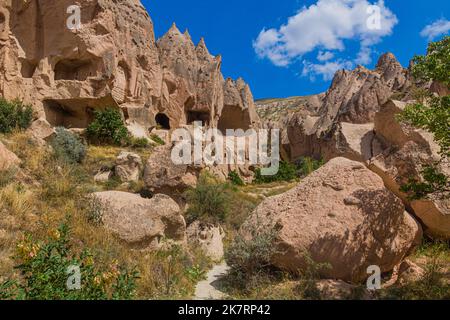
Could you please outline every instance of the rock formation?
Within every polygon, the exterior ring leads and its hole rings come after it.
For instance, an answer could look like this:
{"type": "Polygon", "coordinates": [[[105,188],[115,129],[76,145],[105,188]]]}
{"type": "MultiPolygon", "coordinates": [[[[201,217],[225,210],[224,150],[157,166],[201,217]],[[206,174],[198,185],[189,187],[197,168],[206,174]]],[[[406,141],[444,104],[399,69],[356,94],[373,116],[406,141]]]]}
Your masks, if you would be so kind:
{"type": "Polygon", "coordinates": [[[419,244],[422,236],[421,227],[405,209],[403,202],[386,188],[381,178],[366,168],[363,164],[343,158],[334,158],[323,167],[306,178],[296,187],[286,193],[267,199],[257,207],[253,214],[245,223],[242,230],[247,237],[251,237],[249,230],[254,230],[254,225],[259,231],[275,229],[277,233],[276,244],[280,251],[273,258],[273,264],[282,269],[295,272],[306,267],[305,253],[309,255],[316,263],[328,263],[331,268],[324,268],[321,272],[323,277],[353,282],[361,281],[367,278],[367,268],[372,265],[378,265],[383,272],[390,271],[405,258],[412,249],[419,244]]]}
{"type": "Polygon", "coordinates": [[[33,105],[39,118],[45,118],[51,125],[72,128],[85,128],[92,120],[94,110],[109,107],[120,108],[131,130],[141,136],[157,125],[169,130],[198,120],[213,127],[230,128],[238,127],[244,129],[258,125],[259,121],[249,87],[242,81],[224,80],[221,71],[221,57],[209,54],[203,38],[196,47],[187,32],[183,34],[174,26],[156,43],[152,21],[139,0],[121,1],[93,0],[82,0],[77,2],[81,10],[81,28],[71,30],[66,26],[70,15],[66,10],[74,3],[68,0],[54,1],[37,0],[23,1],[4,0],[0,5],[0,95],[8,99],[18,98],[33,105]]]}
{"type": "Polygon", "coordinates": [[[106,228],[116,235],[128,245],[135,249],[158,249],[162,244],[162,240],[166,239],[181,243],[186,242],[186,224],[179,207],[171,198],[165,195],[158,194],[151,199],[146,199],[142,198],[138,195],[123,192],[107,191],[103,192],[94,193],[93,197],[99,201],[101,205],[102,215],[102,220],[106,228]]]}

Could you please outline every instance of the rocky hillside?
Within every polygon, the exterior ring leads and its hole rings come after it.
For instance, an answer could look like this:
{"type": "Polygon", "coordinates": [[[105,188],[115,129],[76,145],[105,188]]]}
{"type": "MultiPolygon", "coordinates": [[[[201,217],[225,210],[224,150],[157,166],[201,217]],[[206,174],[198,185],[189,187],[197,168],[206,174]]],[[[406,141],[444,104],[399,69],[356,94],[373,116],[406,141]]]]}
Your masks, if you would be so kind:
{"type": "Polygon", "coordinates": [[[109,107],[121,108],[128,124],[143,127],[144,131],[158,124],[166,128],[179,127],[200,120],[213,126],[249,128],[258,124],[250,88],[241,80],[224,79],[221,73],[221,57],[209,53],[203,40],[195,46],[188,33],[182,33],[174,26],[160,39],[156,42],[151,19],[139,0],[113,2],[100,0],[80,0],[82,27],[79,31],[66,28],[67,8],[73,3],[68,0],[53,2],[39,0],[31,1],[15,1],[7,0],[0,4],[2,26],[0,30],[0,94],[7,99],[18,98],[34,106],[38,117],[44,118],[53,126],[63,126],[69,128],[85,128],[91,122],[94,110],[109,107]]]}

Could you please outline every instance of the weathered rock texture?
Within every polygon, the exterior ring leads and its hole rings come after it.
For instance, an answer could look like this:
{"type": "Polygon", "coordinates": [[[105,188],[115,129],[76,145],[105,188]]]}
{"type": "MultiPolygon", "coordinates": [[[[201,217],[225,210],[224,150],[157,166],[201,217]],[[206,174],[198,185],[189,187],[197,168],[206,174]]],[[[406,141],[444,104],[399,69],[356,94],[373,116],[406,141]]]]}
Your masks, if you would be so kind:
{"type": "Polygon", "coordinates": [[[43,117],[53,125],[71,128],[85,128],[92,120],[94,110],[107,107],[120,108],[134,132],[139,131],[142,137],[151,128],[157,125],[169,129],[198,120],[213,126],[246,128],[257,125],[258,119],[249,87],[242,81],[224,80],[220,70],[221,56],[214,57],[209,53],[203,40],[195,47],[188,33],[181,34],[175,25],[156,43],[151,19],[139,0],[120,1],[98,0],[80,0],[75,3],[81,7],[81,29],[71,31],[67,26],[68,15],[67,10],[75,2],[68,0],[55,1],[37,0],[22,1],[4,0],[0,5],[0,95],[8,99],[19,98],[34,106],[39,117],[43,117]]]}
{"type": "Polygon", "coordinates": [[[115,175],[123,182],[139,181],[140,176],[140,171],[142,167],[142,160],[140,156],[134,153],[124,151],[119,154],[116,160],[115,164],[115,175]]]}
{"type": "MultiPolygon", "coordinates": [[[[336,73],[331,86],[326,93],[314,96],[293,98],[288,99],[284,102],[279,100],[275,103],[279,109],[290,109],[294,105],[294,112],[287,112],[287,115],[278,120],[278,127],[285,131],[285,140],[283,141],[284,157],[295,160],[303,156],[323,157],[326,161],[337,156],[348,156],[352,159],[359,160],[369,160],[372,156],[368,143],[372,136],[370,124],[374,121],[375,115],[383,104],[387,102],[394,94],[404,96],[411,83],[409,70],[402,67],[392,54],[388,53],[382,56],[373,71],[359,65],[354,71],[341,70],[336,73]],[[358,138],[364,141],[360,146],[356,146],[358,138]]],[[[262,117],[267,117],[267,105],[263,101],[258,103],[258,111],[262,117]]],[[[271,111],[267,118],[272,122],[275,111],[271,111]]]]}
{"type": "Polygon", "coordinates": [[[12,152],[7,149],[5,145],[1,142],[0,143],[0,171],[11,170],[20,165],[20,161],[18,157],[12,152]]]}
{"type": "MultiPolygon", "coordinates": [[[[400,191],[400,187],[405,184],[411,179],[421,180],[421,172],[425,166],[434,164],[440,160],[439,147],[433,140],[433,135],[428,132],[410,126],[397,121],[397,115],[406,108],[406,103],[395,101],[391,101],[383,105],[375,118],[375,130],[376,134],[374,144],[381,148],[381,152],[369,161],[369,168],[382,177],[387,187],[400,197],[404,202],[426,226],[426,232],[433,236],[446,238],[450,238],[450,199],[438,199],[432,195],[430,199],[410,201],[407,194],[400,191]]],[[[450,168],[447,162],[442,162],[440,170],[450,175],[450,168]]]]}
{"type": "Polygon", "coordinates": [[[5,0],[0,6],[0,11],[4,21],[0,34],[1,47],[0,52],[0,94],[8,99],[19,98],[34,105],[40,116],[45,117],[53,125],[59,125],[67,127],[85,127],[92,120],[92,109],[107,107],[122,107],[128,117],[138,119],[143,122],[148,122],[148,108],[161,96],[161,83],[162,75],[159,64],[159,57],[153,33],[153,26],[148,14],[138,0],[123,1],[83,0],[77,2],[81,8],[82,27],[78,30],[71,30],[66,26],[69,15],[66,9],[75,3],[69,0],[53,1],[38,0],[26,1],[17,1],[5,0]]]}
{"type": "Polygon", "coordinates": [[[355,282],[367,279],[367,268],[372,265],[378,265],[383,272],[390,271],[408,255],[412,248],[419,244],[422,236],[421,228],[411,215],[407,213],[401,200],[384,187],[383,180],[360,163],[343,158],[336,158],[305,179],[295,188],[284,194],[266,199],[254,212],[243,226],[244,235],[253,225],[262,230],[276,229],[278,233],[276,244],[281,251],[273,257],[273,264],[280,268],[294,272],[306,267],[305,254],[309,254],[314,261],[321,263],[330,263],[330,268],[321,271],[323,277],[355,282]]]}
{"type": "Polygon", "coordinates": [[[223,240],[225,236],[224,230],[219,226],[215,226],[210,224],[206,224],[196,221],[190,225],[187,229],[187,235],[189,243],[195,246],[199,246],[207,257],[216,262],[220,262],[224,256],[224,249],[223,240]]]}
{"type": "Polygon", "coordinates": [[[186,224],[179,207],[171,198],[165,195],[158,194],[151,199],[145,199],[137,195],[129,193],[112,191],[94,193],[93,196],[101,203],[103,216],[102,217],[105,227],[115,234],[122,240],[133,248],[138,249],[158,249],[162,244],[162,239],[168,239],[180,243],[185,243],[186,239],[186,224]]]}

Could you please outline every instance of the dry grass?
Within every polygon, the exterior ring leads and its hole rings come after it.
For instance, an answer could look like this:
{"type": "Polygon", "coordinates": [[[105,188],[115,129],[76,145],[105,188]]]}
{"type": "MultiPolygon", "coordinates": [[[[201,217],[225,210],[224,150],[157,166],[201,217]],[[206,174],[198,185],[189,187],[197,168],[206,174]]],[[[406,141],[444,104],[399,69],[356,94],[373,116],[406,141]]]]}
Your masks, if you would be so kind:
{"type": "MultiPolygon", "coordinates": [[[[98,263],[108,265],[115,261],[128,268],[136,268],[141,276],[138,282],[137,297],[141,299],[153,299],[166,298],[171,299],[190,298],[193,293],[195,281],[186,274],[186,270],[198,264],[206,269],[209,262],[206,258],[194,250],[192,255],[180,254],[172,260],[171,273],[168,277],[164,272],[167,268],[167,255],[159,253],[145,253],[131,250],[101,226],[96,226],[88,222],[86,208],[82,205],[86,195],[90,192],[109,189],[107,184],[96,184],[93,180],[93,175],[102,165],[112,165],[118,154],[125,149],[114,147],[89,146],[86,161],[81,165],[75,166],[62,163],[53,157],[50,150],[35,143],[24,133],[14,133],[0,138],[22,160],[21,169],[30,179],[30,184],[13,179],[0,188],[0,280],[20,277],[15,272],[12,257],[15,251],[15,247],[25,234],[31,234],[36,241],[44,241],[48,235],[66,221],[71,229],[71,239],[73,248],[77,251],[87,248],[96,256],[98,263]],[[167,278],[172,278],[171,283],[167,283],[167,278]]],[[[117,185],[125,191],[137,191],[142,188],[142,183],[135,183],[125,187],[117,185]]],[[[142,149],[137,151],[145,161],[151,153],[151,149],[142,149]]]]}

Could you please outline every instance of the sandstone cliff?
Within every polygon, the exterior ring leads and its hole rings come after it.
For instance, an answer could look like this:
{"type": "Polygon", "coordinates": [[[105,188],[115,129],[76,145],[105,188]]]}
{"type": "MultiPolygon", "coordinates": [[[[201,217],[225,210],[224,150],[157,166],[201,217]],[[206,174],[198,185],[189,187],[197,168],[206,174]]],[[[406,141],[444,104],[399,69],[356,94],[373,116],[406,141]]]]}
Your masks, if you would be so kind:
{"type": "Polygon", "coordinates": [[[224,80],[221,71],[221,56],[214,57],[209,53],[203,40],[195,47],[187,31],[184,35],[174,26],[160,40],[156,42],[151,19],[139,0],[122,1],[94,0],[82,0],[77,2],[81,9],[81,28],[72,31],[66,25],[68,17],[67,8],[74,4],[70,0],[53,1],[38,0],[20,1],[5,0],[0,5],[0,95],[8,99],[20,98],[35,107],[38,118],[45,118],[54,126],[62,126],[70,128],[84,128],[92,121],[93,111],[98,108],[113,107],[123,109],[124,119],[131,124],[137,124],[147,130],[158,124],[166,129],[178,127],[198,120],[210,125],[226,127],[230,125],[247,128],[258,124],[258,118],[249,87],[241,81],[224,80]]]}

